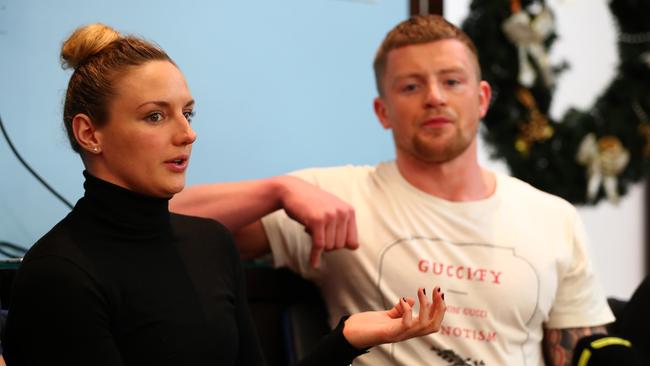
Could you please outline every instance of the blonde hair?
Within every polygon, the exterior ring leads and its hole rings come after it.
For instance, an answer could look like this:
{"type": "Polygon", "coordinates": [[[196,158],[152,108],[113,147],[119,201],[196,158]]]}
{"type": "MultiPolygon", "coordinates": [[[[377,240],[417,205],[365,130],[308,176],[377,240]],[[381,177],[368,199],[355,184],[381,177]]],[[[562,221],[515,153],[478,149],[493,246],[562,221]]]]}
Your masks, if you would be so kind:
{"type": "Polygon", "coordinates": [[[108,106],[111,99],[115,94],[113,86],[116,78],[129,67],[141,65],[149,61],[160,60],[173,62],[169,56],[158,46],[140,38],[132,36],[123,36],[112,28],[103,24],[97,23],[80,27],[74,31],[64,43],[61,50],[61,61],[63,69],[72,68],[74,71],[69,81],[64,104],[63,119],[71,146],[74,151],[80,152],[80,147],[74,136],[72,128],[72,120],[74,116],[80,113],[86,114],[97,127],[103,125],[108,119],[108,106]]]}
{"type": "Polygon", "coordinates": [[[377,90],[379,95],[383,95],[382,86],[382,78],[384,74],[386,66],[388,54],[391,50],[404,47],[411,45],[423,44],[448,39],[454,39],[463,43],[471,52],[475,57],[476,65],[479,79],[481,78],[480,73],[480,68],[478,62],[478,52],[473,42],[465,32],[438,15],[416,15],[400,23],[396,26],[388,33],[377,51],[373,65],[377,90]]]}

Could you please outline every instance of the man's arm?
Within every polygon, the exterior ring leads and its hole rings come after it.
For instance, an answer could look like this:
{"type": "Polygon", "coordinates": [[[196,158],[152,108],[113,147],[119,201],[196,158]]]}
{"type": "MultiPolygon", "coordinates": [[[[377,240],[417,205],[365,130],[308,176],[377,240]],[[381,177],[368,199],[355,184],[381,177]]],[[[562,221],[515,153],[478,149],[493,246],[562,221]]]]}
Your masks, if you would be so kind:
{"type": "Polygon", "coordinates": [[[607,334],[607,329],[603,326],[576,328],[556,329],[544,329],[543,348],[546,365],[551,366],[570,366],[571,364],[574,349],[579,339],[586,336],[594,334],[607,334]]]}
{"type": "Polygon", "coordinates": [[[242,228],[234,233],[236,243],[239,250],[241,259],[248,260],[257,258],[267,254],[270,252],[270,244],[261,221],[259,219],[253,223],[242,228]]]}
{"type": "Polygon", "coordinates": [[[210,218],[220,222],[234,232],[245,226],[278,209],[282,208],[281,196],[285,193],[281,192],[287,187],[286,177],[276,177],[266,179],[229,183],[204,184],[187,187],[181,192],[175,195],[170,201],[170,211],[195,216],[210,218]]]}
{"type": "Polygon", "coordinates": [[[282,176],[265,179],[233,183],[211,184],[193,186],[187,188],[175,196],[170,202],[171,211],[190,215],[211,218],[221,222],[235,234],[242,257],[249,259],[270,252],[269,244],[259,218],[279,209],[284,209],[291,218],[301,223],[312,237],[311,265],[317,267],[322,252],[343,248],[356,249],[358,245],[354,209],[348,204],[329,193],[299,178],[288,176],[282,176]]]}

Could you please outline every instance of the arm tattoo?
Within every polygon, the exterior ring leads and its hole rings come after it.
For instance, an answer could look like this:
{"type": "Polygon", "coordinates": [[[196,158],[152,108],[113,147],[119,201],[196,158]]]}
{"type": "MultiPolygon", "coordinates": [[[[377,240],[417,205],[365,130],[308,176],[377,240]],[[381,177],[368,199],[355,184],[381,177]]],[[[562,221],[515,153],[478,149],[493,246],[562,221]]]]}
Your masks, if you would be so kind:
{"type": "Polygon", "coordinates": [[[597,327],[576,328],[556,329],[544,329],[543,349],[545,359],[547,366],[570,366],[572,359],[574,349],[579,339],[586,336],[594,334],[607,334],[606,328],[602,325],[597,327]]]}

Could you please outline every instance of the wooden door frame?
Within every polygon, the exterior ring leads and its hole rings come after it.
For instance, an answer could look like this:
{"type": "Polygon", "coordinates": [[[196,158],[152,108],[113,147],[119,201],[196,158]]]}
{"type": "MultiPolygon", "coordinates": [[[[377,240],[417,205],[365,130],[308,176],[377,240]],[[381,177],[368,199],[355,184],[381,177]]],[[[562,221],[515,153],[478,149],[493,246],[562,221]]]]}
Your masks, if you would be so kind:
{"type": "Polygon", "coordinates": [[[443,15],[443,0],[409,0],[410,15],[415,15],[419,14],[423,15],[428,14],[434,14],[443,15]]]}

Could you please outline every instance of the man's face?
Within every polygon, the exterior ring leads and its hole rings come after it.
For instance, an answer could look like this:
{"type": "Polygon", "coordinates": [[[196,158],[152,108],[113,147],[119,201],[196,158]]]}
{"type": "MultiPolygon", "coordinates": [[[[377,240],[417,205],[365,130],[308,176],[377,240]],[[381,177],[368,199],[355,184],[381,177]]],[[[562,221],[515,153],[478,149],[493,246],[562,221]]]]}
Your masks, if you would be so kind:
{"type": "Polygon", "coordinates": [[[375,111],[384,128],[392,129],[398,157],[404,156],[428,163],[443,163],[451,161],[463,153],[475,140],[480,119],[486,114],[491,92],[487,82],[479,80],[477,63],[474,56],[468,48],[458,40],[448,39],[423,44],[407,46],[392,50],[388,53],[386,66],[382,81],[383,95],[375,100],[375,111]]]}

